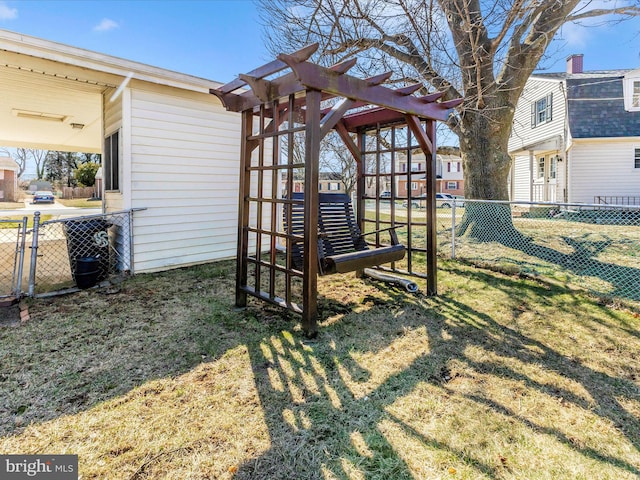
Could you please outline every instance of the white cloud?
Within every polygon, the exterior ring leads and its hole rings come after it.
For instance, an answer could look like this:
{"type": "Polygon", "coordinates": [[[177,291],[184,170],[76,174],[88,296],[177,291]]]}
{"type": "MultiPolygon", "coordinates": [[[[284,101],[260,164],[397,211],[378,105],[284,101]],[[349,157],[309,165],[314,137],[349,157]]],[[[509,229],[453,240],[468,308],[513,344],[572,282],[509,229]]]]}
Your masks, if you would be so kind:
{"type": "MultiPolygon", "coordinates": [[[[616,24],[614,21],[617,17],[613,15],[602,15],[604,16],[588,17],[576,22],[570,22],[563,25],[561,29],[560,36],[566,42],[568,46],[576,48],[584,48],[597,34],[597,29],[608,28],[616,24]]],[[[611,0],[582,0],[571,14],[577,15],[594,10],[607,10],[624,6],[629,6],[631,2],[614,0],[612,5],[611,0]]]]}
{"type": "Polygon", "coordinates": [[[7,2],[0,1],[0,20],[11,20],[17,18],[18,14],[18,10],[15,8],[11,8],[5,3],[7,2]]]}
{"type": "Polygon", "coordinates": [[[560,38],[566,42],[569,47],[580,48],[586,46],[587,43],[591,36],[589,28],[573,23],[568,23],[562,26],[560,38]]]}
{"type": "Polygon", "coordinates": [[[119,27],[119,24],[113,20],[107,18],[103,18],[100,23],[95,26],[94,26],[93,30],[98,32],[102,32],[112,30],[119,27]]]}

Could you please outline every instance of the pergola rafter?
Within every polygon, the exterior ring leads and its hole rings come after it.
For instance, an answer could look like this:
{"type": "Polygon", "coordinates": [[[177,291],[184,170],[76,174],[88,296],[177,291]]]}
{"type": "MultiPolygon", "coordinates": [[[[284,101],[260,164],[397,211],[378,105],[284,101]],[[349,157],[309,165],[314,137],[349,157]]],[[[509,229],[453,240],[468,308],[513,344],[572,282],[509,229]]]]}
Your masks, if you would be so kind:
{"type": "MultiPolygon", "coordinates": [[[[423,85],[415,84],[395,89],[382,85],[392,76],[390,72],[364,79],[351,76],[347,72],[357,63],[354,58],[329,67],[324,67],[307,61],[319,46],[311,45],[291,54],[282,54],[276,59],[212,91],[229,110],[243,113],[239,207],[236,305],[245,307],[248,294],[302,314],[302,325],[307,336],[317,333],[317,277],[324,272],[319,267],[319,168],[321,139],[335,130],[358,164],[357,195],[357,222],[364,233],[372,223],[377,227],[398,227],[406,229],[408,255],[402,266],[395,255],[385,257],[392,265],[384,269],[427,278],[427,294],[434,295],[437,291],[435,227],[435,122],[446,120],[452,108],[460,104],[462,99],[440,102],[444,92],[436,92],[422,96],[413,96],[423,85]],[[425,219],[416,221],[412,212],[412,192],[402,195],[398,185],[402,182],[409,186],[422,175],[426,189],[425,219]],[[380,195],[383,183],[392,192],[388,220],[381,213],[380,195]],[[295,212],[303,212],[303,234],[294,232],[290,224],[295,212]],[[407,199],[407,218],[402,222],[396,213],[396,200],[407,199]],[[293,194],[298,185],[296,177],[304,178],[304,208],[293,194]],[[301,245],[304,253],[301,267],[292,260],[292,245],[301,245]],[[423,246],[412,245],[412,231],[423,230],[426,240],[423,246]],[[411,164],[415,149],[421,149],[425,157],[425,166],[411,164]],[[366,214],[365,201],[375,201],[371,215],[366,214]],[[427,271],[421,272],[413,267],[424,259],[427,271]],[[304,150],[304,158],[295,158],[296,147],[304,150]],[[303,134],[304,144],[295,145],[296,137],[303,134]],[[285,246],[286,256],[277,253],[281,246],[285,246]],[[390,132],[390,140],[382,141],[381,136],[390,132]],[[385,158],[390,159],[390,167],[381,164],[385,158]],[[334,102],[328,107],[322,105],[328,101],[334,102]],[[375,186],[367,191],[367,182],[375,186]],[[284,226],[283,218],[291,219],[284,226]]],[[[381,249],[380,234],[376,232],[374,245],[381,249]]],[[[367,250],[367,260],[374,256],[367,250]]]]}

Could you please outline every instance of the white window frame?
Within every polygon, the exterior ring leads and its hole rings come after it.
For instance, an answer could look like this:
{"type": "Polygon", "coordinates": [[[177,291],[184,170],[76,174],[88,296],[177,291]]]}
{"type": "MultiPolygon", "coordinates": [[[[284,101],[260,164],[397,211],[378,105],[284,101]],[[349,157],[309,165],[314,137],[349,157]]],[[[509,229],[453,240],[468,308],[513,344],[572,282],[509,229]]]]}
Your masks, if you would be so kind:
{"type": "Polygon", "coordinates": [[[456,181],[447,181],[446,184],[446,190],[457,190],[458,188],[458,182],[456,181]]]}
{"type": "Polygon", "coordinates": [[[537,173],[536,178],[539,180],[544,180],[545,178],[546,157],[542,156],[537,158],[537,173]]]}
{"type": "Polygon", "coordinates": [[[549,162],[549,180],[555,180],[557,177],[557,155],[555,155],[550,157],[549,162]]]}
{"type": "Polygon", "coordinates": [[[411,182],[411,190],[413,191],[418,189],[418,182],[411,182]]]}
{"type": "Polygon", "coordinates": [[[451,173],[457,173],[461,172],[461,162],[457,161],[450,161],[452,162],[448,162],[448,172],[451,173]]]}
{"type": "Polygon", "coordinates": [[[549,92],[549,94],[531,103],[531,128],[534,128],[539,125],[552,121],[553,106],[553,94],[549,92]]]}
{"type": "Polygon", "coordinates": [[[640,70],[636,70],[628,73],[625,77],[623,81],[624,100],[625,110],[631,112],[636,111],[640,111],[640,70]]]}

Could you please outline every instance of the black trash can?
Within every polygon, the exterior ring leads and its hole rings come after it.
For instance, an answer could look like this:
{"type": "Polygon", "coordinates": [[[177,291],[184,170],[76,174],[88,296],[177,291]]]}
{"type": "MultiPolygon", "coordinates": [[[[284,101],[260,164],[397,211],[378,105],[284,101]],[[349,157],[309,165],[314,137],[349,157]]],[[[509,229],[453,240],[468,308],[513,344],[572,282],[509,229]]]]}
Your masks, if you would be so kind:
{"type": "Polygon", "coordinates": [[[76,260],[75,279],[77,287],[81,289],[84,289],[92,287],[98,282],[98,278],[100,274],[100,257],[78,257],[76,260]]]}
{"type": "Polygon", "coordinates": [[[72,276],[77,285],[79,281],[84,282],[94,275],[87,275],[95,270],[95,284],[108,276],[110,269],[110,246],[109,229],[110,225],[106,220],[98,218],[83,220],[71,220],[64,223],[64,231],[67,238],[67,244],[72,276]],[[83,274],[80,280],[78,274],[83,274]]]}

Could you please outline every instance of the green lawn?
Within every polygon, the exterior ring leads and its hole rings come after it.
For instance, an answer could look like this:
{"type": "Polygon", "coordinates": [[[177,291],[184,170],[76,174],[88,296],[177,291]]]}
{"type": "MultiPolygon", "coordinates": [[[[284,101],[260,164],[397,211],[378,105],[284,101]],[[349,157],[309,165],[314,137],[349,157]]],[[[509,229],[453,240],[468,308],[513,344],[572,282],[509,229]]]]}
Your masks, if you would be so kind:
{"type": "Polygon", "coordinates": [[[509,276],[451,262],[441,262],[438,297],[413,295],[350,275],[320,278],[320,334],[313,342],[302,337],[297,317],[254,301],[245,312],[233,309],[234,262],[226,262],[134,277],[117,287],[28,302],[31,320],[19,327],[0,328],[0,451],[7,453],[78,453],[82,478],[243,479],[637,479],[640,475],[640,324],[639,313],[603,304],[579,292],[515,276],[509,276]]]}
{"type": "MultiPolygon", "coordinates": [[[[0,220],[5,220],[10,222],[8,223],[0,222],[0,229],[10,229],[17,228],[18,224],[21,224],[24,217],[25,216],[27,217],[27,224],[28,228],[33,228],[33,214],[31,213],[30,215],[14,215],[6,217],[0,217],[0,220]]],[[[53,217],[51,215],[40,214],[40,222],[48,221],[53,217]]]]}

